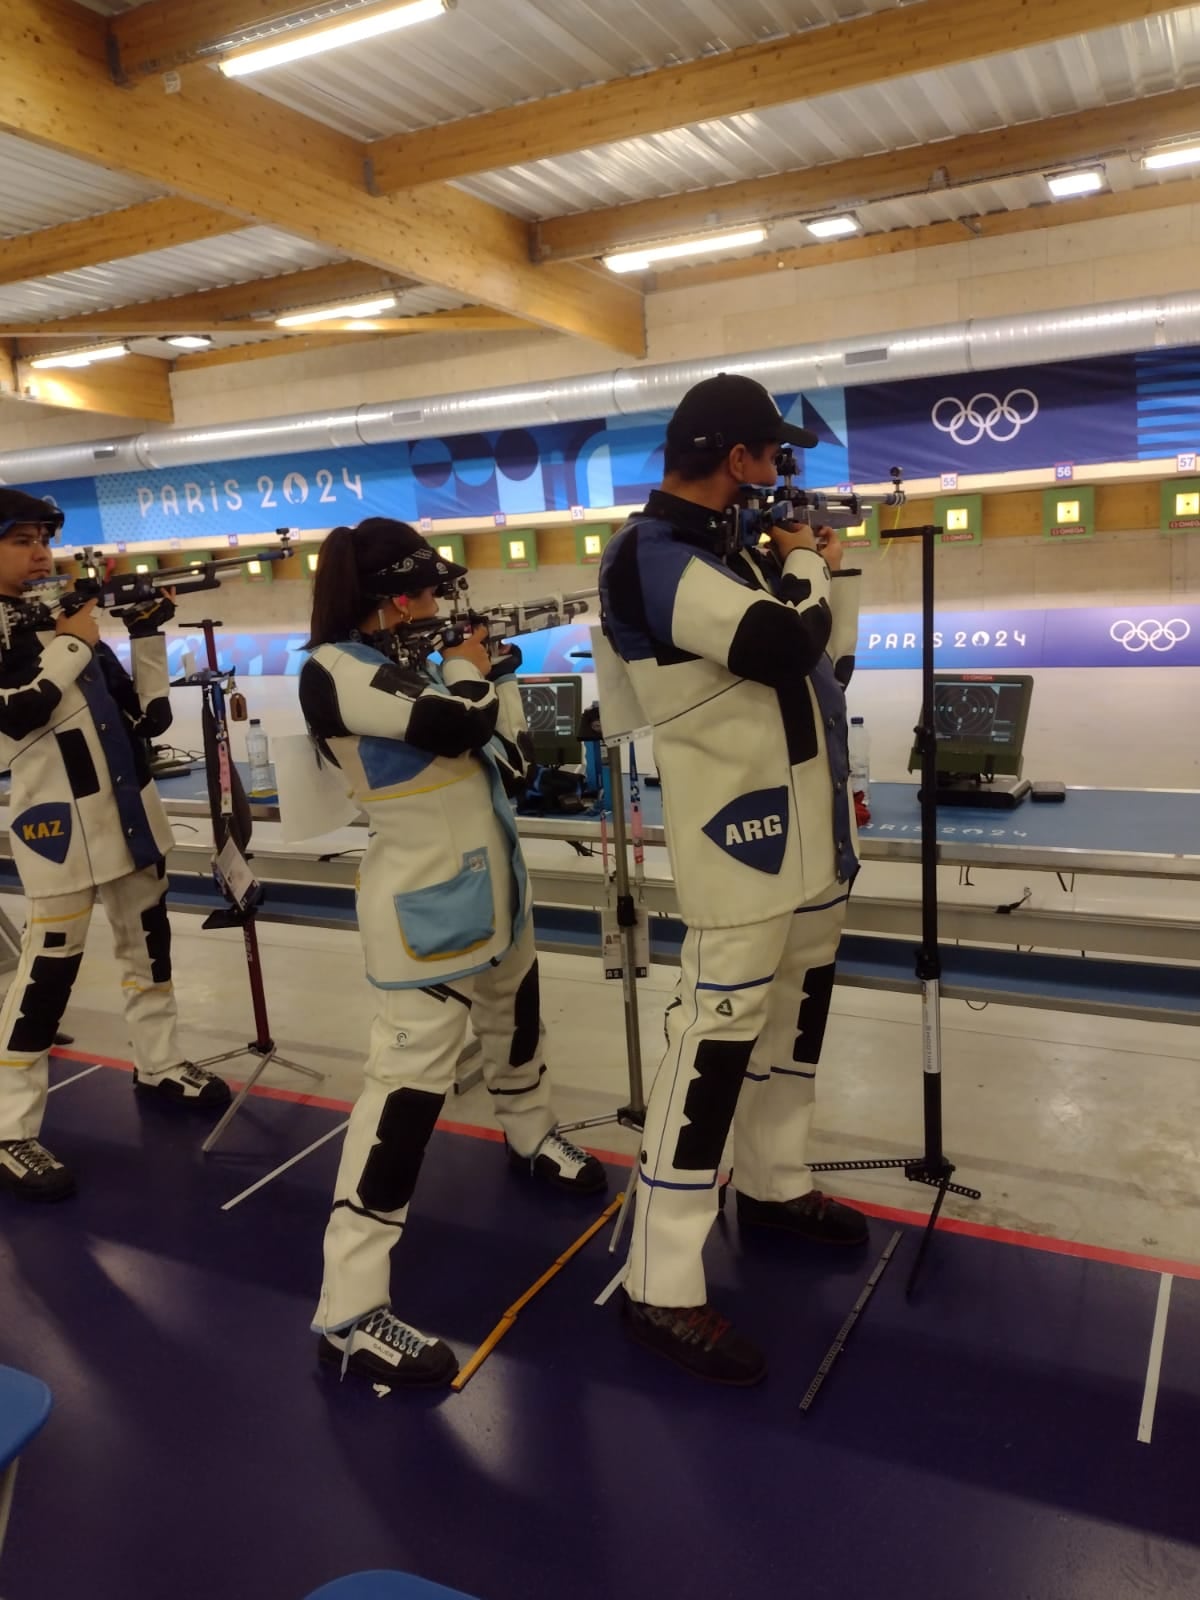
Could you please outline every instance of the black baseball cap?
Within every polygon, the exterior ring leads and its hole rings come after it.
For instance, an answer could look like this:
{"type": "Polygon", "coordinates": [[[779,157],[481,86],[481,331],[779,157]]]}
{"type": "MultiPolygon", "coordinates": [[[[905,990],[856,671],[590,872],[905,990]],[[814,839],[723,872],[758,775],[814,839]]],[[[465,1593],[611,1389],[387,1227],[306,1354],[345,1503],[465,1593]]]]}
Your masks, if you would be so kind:
{"type": "Polygon", "coordinates": [[[740,443],[765,441],[789,444],[804,448],[814,448],[820,441],[815,433],[786,421],[768,390],[754,379],[744,375],[721,373],[694,386],[684,395],[667,426],[667,442],[681,448],[728,450],[740,443]]]}
{"type": "Polygon", "coordinates": [[[14,527],[28,524],[52,528],[56,535],[65,522],[65,513],[48,501],[12,487],[0,487],[0,538],[5,537],[14,527]]]}
{"type": "Polygon", "coordinates": [[[410,524],[390,518],[374,517],[360,522],[354,529],[356,564],[364,589],[380,599],[397,595],[415,596],[427,589],[440,589],[467,575],[467,569],[444,558],[410,524]]]}

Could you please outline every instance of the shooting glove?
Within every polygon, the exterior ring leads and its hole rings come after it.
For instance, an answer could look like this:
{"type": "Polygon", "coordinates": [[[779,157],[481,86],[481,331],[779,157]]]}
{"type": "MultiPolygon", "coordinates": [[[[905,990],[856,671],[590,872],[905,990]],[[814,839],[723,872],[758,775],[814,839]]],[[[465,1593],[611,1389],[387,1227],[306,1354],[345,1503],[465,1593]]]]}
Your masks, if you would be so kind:
{"type": "Polygon", "coordinates": [[[133,603],[124,610],[124,620],[131,639],[144,638],[153,636],[174,617],[176,610],[175,604],[161,591],[147,600],[133,603]]]}
{"type": "Polygon", "coordinates": [[[494,683],[499,681],[503,678],[515,674],[522,664],[522,654],[518,646],[514,644],[508,644],[504,654],[497,659],[488,675],[488,681],[494,683]]]}

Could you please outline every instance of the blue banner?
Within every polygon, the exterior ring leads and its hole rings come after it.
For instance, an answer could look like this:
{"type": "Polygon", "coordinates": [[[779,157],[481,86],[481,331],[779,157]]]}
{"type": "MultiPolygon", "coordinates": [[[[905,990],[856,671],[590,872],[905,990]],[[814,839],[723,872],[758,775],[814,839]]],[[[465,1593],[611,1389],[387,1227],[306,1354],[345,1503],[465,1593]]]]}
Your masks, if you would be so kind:
{"type": "Polygon", "coordinates": [[[932,477],[947,471],[978,474],[1053,467],[1058,464],[1134,460],[1138,452],[1138,414],[1135,357],[1120,357],[858,387],[846,391],[851,481],[884,481],[895,464],[912,478],[932,477]]]}
{"type": "MultiPolygon", "coordinates": [[[[1020,609],[938,613],[934,661],[939,670],[1023,670],[1058,667],[1113,667],[1200,666],[1200,605],[1166,606],[1139,603],[1125,608],[1020,609]]],[[[856,670],[917,670],[921,664],[921,619],[919,613],[866,613],[860,619],[856,670]]],[[[245,676],[295,676],[303,666],[305,633],[245,633],[219,632],[216,637],[221,668],[245,676]]],[[[523,674],[558,674],[592,672],[590,620],[522,636],[523,674]]],[[[199,664],[206,659],[202,634],[168,634],[168,662],[172,678],[185,673],[184,657],[189,651],[199,664]]],[[[128,665],[128,641],[114,642],[114,647],[128,665]]]]}
{"type": "Polygon", "coordinates": [[[404,520],[506,517],[511,524],[526,514],[588,506],[641,503],[662,477],[662,446],[668,412],[475,435],[244,460],[26,485],[28,491],[50,498],[68,513],[63,542],[72,546],[205,539],[216,552],[234,536],[245,540],[285,526],[303,531],[359,522],[366,517],[384,515],[404,520]]]}
{"type": "MultiPolygon", "coordinates": [[[[24,486],[52,499],[68,513],[63,543],[73,545],[205,540],[216,551],[233,538],[266,536],[280,526],[312,531],[381,514],[409,520],[506,519],[510,526],[535,513],[640,504],[661,479],[663,442],[668,411],[631,416],[252,459],[24,486]]],[[[1200,448],[1200,352],[1184,350],[849,388],[833,388],[777,397],[785,414],[817,434],[817,448],[797,454],[804,484],[815,487],[886,481],[893,465],[913,479],[946,473],[991,473],[1157,457],[1200,448]]]]}
{"type": "MultiPolygon", "coordinates": [[[[1126,608],[1003,609],[966,612],[939,612],[936,617],[935,664],[940,671],[1011,670],[1063,667],[1125,667],[1200,666],[1200,605],[1157,605],[1138,603],[1126,608]]],[[[917,670],[921,664],[922,629],[920,613],[864,613],[860,621],[855,670],[917,670]]],[[[523,671],[537,674],[591,671],[589,627],[576,624],[529,635],[522,639],[523,671]]]]}
{"type": "Polygon", "coordinates": [[[1137,395],[1138,457],[1144,460],[1160,459],[1182,453],[1195,453],[1200,447],[1200,350],[1187,349],[1150,352],[1136,356],[1137,395]]]}

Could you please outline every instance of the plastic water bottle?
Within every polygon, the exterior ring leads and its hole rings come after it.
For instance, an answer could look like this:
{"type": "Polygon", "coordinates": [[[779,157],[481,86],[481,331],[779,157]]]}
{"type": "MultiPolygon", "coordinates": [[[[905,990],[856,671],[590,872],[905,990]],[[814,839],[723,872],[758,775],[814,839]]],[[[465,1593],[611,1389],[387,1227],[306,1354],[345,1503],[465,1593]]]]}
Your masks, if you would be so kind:
{"type": "Polygon", "coordinates": [[[851,793],[865,805],[869,805],[870,795],[869,751],[869,739],[863,716],[857,716],[850,719],[848,742],[851,793]]]}
{"type": "Polygon", "coordinates": [[[250,794],[271,794],[274,790],[274,779],[269,760],[269,745],[267,736],[262,729],[260,719],[251,718],[249,724],[246,742],[248,760],[250,765],[250,794]]]}

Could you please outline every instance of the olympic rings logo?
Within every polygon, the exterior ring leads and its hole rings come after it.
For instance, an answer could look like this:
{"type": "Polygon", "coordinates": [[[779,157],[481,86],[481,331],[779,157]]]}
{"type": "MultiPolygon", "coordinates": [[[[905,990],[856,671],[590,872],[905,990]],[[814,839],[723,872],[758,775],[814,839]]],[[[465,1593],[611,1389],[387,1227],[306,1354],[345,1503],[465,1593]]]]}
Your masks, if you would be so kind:
{"type": "Polygon", "coordinates": [[[978,444],[985,436],[996,443],[1007,443],[1015,439],[1023,427],[1033,422],[1039,414],[1039,403],[1035,394],[1027,389],[1016,389],[1009,392],[1002,401],[991,393],[976,394],[968,403],[953,397],[944,397],[932,408],[931,419],[936,429],[949,435],[959,446],[968,447],[978,444]]]}
{"type": "Polygon", "coordinates": [[[1175,618],[1164,622],[1154,619],[1147,619],[1139,623],[1124,619],[1114,622],[1109,630],[1111,638],[1131,653],[1141,653],[1148,648],[1160,653],[1165,653],[1189,638],[1191,634],[1191,627],[1187,619],[1175,618]]]}

